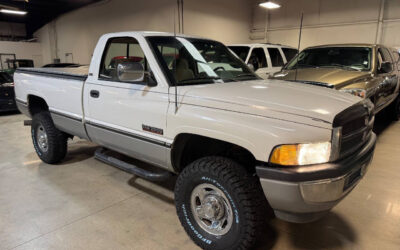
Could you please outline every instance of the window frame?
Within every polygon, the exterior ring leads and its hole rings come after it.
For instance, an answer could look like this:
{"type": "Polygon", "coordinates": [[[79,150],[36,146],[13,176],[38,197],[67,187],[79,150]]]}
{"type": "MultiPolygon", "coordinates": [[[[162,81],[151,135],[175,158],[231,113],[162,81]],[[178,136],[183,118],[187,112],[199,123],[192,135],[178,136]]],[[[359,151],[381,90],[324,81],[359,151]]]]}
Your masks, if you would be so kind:
{"type": "MultiPolygon", "coordinates": [[[[267,49],[271,64],[271,67],[283,67],[285,65],[285,61],[283,55],[284,57],[283,51],[281,51],[279,47],[269,47],[265,48],[267,49]],[[278,53],[279,54],[282,61],[282,65],[274,65],[273,61],[271,56],[270,49],[276,49],[278,53]]],[[[286,56],[285,57],[286,59],[286,56]]]]}
{"type": "Polygon", "coordinates": [[[266,51],[265,50],[263,47],[259,47],[258,46],[251,48],[251,49],[248,54],[247,63],[248,64],[250,64],[250,58],[251,58],[254,51],[255,50],[259,49],[259,50],[263,51],[264,55],[265,61],[266,66],[264,67],[260,67],[256,70],[261,69],[265,69],[270,68],[270,67],[266,51]]]}
{"type": "Polygon", "coordinates": [[[394,65],[392,56],[390,50],[384,47],[378,47],[377,52],[377,73],[380,74],[388,74],[393,72],[394,70],[394,65]],[[385,62],[384,57],[385,59],[384,50],[386,50],[387,54],[389,57],[389,62],[390,62],[392,66],[391,67],[391,71],[386,73],[380,72],[380,69],[381,65],[379,65],[379,54],[381,55],[382,61],[383,62],[385,62]]]}
{"type": "MultiPolygon", "coordinates": [[[[147,81],[146,80],[146,76],[147,74],[151,74],[152,70],[151,71],[150,65],[148,65],[148,69],[146,69],[147,67],[146,66],[148,63],[146,56],[142,47],[139,42],[135,37],[129,36],[122,36],[120,37],[114,37],[108,38],[108,39],[104,47],[99,67],[98,75],[97,77],[99,81],[104,81],[118,83],[134,84],[141,85],[148,85],[147,81]],[[128,81],[118,81],[113,79],[109,79],[101,76],[102,69],[104,65],[110,45],[111,45],[113,40],[117,40],[115,39],[131,39],[135,41],[139,46],[143,53],[144,57],[144,80],[142,81],[134,81],[136,82],[128,81]]],[[[154,87],[158,85],[157,81],[154,79],[156,83],[154,87]]],[[[129,50],[129,44],[127,47],[127,53],[129,50]]]]}

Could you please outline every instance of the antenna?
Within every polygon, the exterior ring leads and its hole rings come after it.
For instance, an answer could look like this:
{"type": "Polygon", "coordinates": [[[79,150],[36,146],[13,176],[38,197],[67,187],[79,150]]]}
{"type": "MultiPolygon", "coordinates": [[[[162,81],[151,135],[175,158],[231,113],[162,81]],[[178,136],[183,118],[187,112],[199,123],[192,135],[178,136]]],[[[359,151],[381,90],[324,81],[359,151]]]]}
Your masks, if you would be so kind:
{"type": "Polygon", "coordinates": [[[184,2],[185,1],[181,0],[181,32],[183,35],[184,31],[184,19],[183,12],[184,14],[183,6],[184,2]]]}
{"type": "Polygon", "coordinates": [[[301,14],[301,18],[299,34],[298,49],[298,55],[296,60],[296,64],[295,77],[294,81],[297,81],[297,76],[298,66],[300,51],[301,38],[302,34],[303,20],[303,11],[301,14]]]}
{"type": "MultiPolygon", "coordinates": [[[[175,84],[174,88],[175,92],[175,114],[176,114],[178,110],[178,106],[177,89],[177,82],[175,78],[175,84]]],[[[176,8],[174,8],[174,37],[176,40],[176,8]]],[[[173,66],[175,73],[174,75],[176,75],[176,60],[177,50],[175,46],[174,47],[174,68],[173,66]]],[[[181,0],[177,0],[178,10],[178,20],[179,28],[180,30],[180,26],[179,7],[179,1],[181,0]]],[[[175,40],[174,41],[175,43],[175,40]]]]}

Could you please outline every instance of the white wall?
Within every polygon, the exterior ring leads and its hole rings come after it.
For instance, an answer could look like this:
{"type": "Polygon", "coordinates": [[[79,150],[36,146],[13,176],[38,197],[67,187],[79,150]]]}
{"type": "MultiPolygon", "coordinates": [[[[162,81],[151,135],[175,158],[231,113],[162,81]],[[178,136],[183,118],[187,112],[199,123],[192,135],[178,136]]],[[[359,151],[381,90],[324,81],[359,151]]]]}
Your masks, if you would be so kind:
{"type": "Polygon", "coordinates": [[[41,45],[40,43],[32,42],[16,42],[4,41],[0,41],[0,53],[3,54],[15,54],[17,59],[30,59],[34,60],[34,63],[35,67],[41,67],[43,64],[42,50],[41,45]]]}
{"type": "Polygon", "coordinates": [[[380,40],[378,33],[378,22],[381,4],[381,0],[275,0],[283,6],[279,9],[269,11],[269,19],[268,16],[268,11],[257,6],[257,1],[253,1],[253,13],[255,17],[253,19],[251,36],[254,41],[266,41],[274,43],[279,43],[291,45],[297,47],[301,12],[304,12],[303,31],[301,45],[302,48],[313,45],[339,43],[381,43],[391,46],[400,46],[400,0],[385,0],[385,6],[383,10],[383,17],[382,34],[380,40]],[[266,39],[264,29],[267,25],[266,39]]]}
{"type": "MultiPolygon", "coordinates": [[[[50,63],[53,58],[59,57],[62,62],[66,61],[65,53],[73,53],[74,63],[89,64],[92,53],[98,39],[103,33],[134,30],[146,30],[174,32],[174,8],[176,8],[176,0],[149,0],[145,1],[137,0],[111,0],[88,6],[66,14],[51,23],[46,25],[34,34],[42,44],[44,63],[50,63]]],[[[248,0],[184,0],[184,30],[186,34],[197,35],[211,38],[228,43],[234,43],[249,42],[249,33],[251,21],[251,5],[248,0]]]]}

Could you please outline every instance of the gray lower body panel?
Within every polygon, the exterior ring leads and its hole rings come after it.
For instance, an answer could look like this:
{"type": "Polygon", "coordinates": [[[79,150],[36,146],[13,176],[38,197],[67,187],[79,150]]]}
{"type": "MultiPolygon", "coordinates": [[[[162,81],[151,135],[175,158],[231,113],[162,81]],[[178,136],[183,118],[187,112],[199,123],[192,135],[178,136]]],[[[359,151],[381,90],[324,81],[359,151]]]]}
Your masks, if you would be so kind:
{"type": "Polygon", "coordinates": [[[27,103],[22,102],[18,100],[16,100],[16,104],[19,111],[25,115],[29,117],[31,117],[31,115],[29,111],[27,103]]]}
{"type": "Polygon", "coordinates": [[[51,115],[54,123],[57,128],[62,131],[67,133],[87,140],[89,139],[87,136],[84,125],[81,120],[76,119],[64,116],[64,115],[59,114],[52,112],[51,111],[51,115]]]}
{"type": "Polygon", "coordinates": [[[107,148],[126,155],[152,164],[170,171],[174,171],[173,170],[169,163],[168,159],[170,155],[171,148],[167,146],[155,143],[138,138],[125,133],[121,133],[104,128],[99,127],[91,124],[86,124],[87,131],[89,136],[92,141],[103,146],[107,148]]]}

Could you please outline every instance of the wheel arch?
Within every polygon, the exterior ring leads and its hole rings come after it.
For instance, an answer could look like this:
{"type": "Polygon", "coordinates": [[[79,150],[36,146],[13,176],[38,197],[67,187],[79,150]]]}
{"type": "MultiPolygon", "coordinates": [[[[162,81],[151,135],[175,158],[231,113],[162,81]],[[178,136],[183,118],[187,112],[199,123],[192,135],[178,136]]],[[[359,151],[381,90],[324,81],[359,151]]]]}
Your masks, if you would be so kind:
{"type": "Polygon", "coordinates": [[[35,95],[31,94],[27,96],[27,100],[28,108],[30,115],[33,116],[38,113],[42,111],[48,111],[49,109],[49,107],[47,103],[44,98],[37,95],[35,95]]]}
{"type": "Polygon", "coordinates": [[[255,164],[257,160],[250,150],[242,146],[232,142],[213,138],[202,135],[189,133],[181,133],[176,136],[171,148],[171,163],[174,170],[178,173],[182,171],[189,163],[206,156],[223,156],[231,159],[246,167],[249,171],[254,172],[255,170],[255,164]]]}

